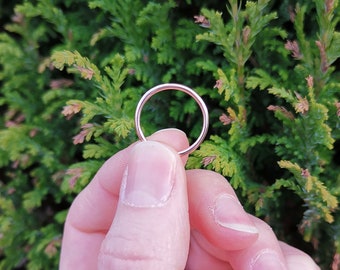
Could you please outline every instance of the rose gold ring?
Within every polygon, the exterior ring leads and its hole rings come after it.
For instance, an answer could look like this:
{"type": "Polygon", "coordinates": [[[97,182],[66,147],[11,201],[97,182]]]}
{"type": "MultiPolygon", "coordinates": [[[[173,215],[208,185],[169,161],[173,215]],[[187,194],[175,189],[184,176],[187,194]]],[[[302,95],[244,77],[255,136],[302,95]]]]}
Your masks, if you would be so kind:
{"type": "Polygon", "coordinates": [[[203,124],[201,132],[199,136],[196,141],[187,148],[183,150],[178,152],[179,155],[184,155],[189,154],[199,147],[199,146],[204,139],[206,135],[208,130],[209,120],[209,116],[207,107],[202,99],[195,91],[188,87],[180,84],[172,83],[165,83],[167,84],[162,84],[154,87],[149,90],[143,95],[138,104],[136,108],[135,117],[135,126],[137,135],[142,142],[147,140],[143,133],[140,123],[141,114],[143,107],[148,100],[154,95],[159,92],[169,90],[178,90],[183,92],[189,95],[196,101],[200,108],[203,116],[203,124]]]}

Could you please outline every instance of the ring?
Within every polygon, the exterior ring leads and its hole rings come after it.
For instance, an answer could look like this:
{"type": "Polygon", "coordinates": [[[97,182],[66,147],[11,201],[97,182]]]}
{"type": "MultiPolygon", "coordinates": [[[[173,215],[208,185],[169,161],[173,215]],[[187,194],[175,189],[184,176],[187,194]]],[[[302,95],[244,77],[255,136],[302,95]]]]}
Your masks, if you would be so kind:
{"type": "Polygon", "coordinates": [[[206,135],[208,130],[209,120],[209,116],[207,107],[202,99],[195,91],[188,87],[180,84],[172,83],[165,83],[167,84],[162,84],[154,87],[149,90],[143,95],[138,104],[136,108],[135,117],[135,126],[137,135],[142,142],[147,140],[143,133],[140,123],[140,119],[142,110],[145,104],[151,97],[157,93],[168,90],[178,90],[183,92],[189,95],[196,101],[200,108],[203,116],[203,123],[202,130],[199,136],[196,141],[187,148],[183,150],[178,152],[179,155],[189,154],[199,147],[199,146],[204,139],[206,135]]]}

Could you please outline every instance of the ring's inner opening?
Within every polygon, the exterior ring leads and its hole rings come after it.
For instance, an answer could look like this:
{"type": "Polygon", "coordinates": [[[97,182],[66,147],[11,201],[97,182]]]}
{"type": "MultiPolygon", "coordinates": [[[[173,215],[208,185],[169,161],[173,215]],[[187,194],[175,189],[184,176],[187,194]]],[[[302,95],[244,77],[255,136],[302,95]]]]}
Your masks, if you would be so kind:
{"type": "Polygon", "coordinates": [[[161,129],[170,128],[176,128],[181,130],[187,134],[190,143],[196,140],[199,136],[202,130],[203,120],[201,109],[194,99],[189,95],[183,92],[176,90],[167,90],[156,93],[145,103],[141,113],[140,124],[144,134],[146,137],[161,129]]]}

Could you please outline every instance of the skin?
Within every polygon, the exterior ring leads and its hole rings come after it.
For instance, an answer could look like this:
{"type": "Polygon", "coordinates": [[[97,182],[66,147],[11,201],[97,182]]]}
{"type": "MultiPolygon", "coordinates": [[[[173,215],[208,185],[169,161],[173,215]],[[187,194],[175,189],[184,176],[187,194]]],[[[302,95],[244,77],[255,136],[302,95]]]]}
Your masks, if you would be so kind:
{"type": "Polygon", "coordinates": [[[242,270],[259,269],[320,269],[310,257],[301,251],[277,240],[271,228],[264,222],[245,212],[234,191],[224,177],[211,171],[201,170],[193,170],[185,171],[184,166],[187,160],[187,156],[180,157],[176,152],[188,147],[188,140],[183,132],[173,129],[159,131],[149,137],[147,142],[138,142],[119,152],[108,160],[85,189],[75,199],[69,211],[65,224],[60,261],[60,269],[151,269],[193,269],[197,270],[204,269],[238,269],[242,270]]]}

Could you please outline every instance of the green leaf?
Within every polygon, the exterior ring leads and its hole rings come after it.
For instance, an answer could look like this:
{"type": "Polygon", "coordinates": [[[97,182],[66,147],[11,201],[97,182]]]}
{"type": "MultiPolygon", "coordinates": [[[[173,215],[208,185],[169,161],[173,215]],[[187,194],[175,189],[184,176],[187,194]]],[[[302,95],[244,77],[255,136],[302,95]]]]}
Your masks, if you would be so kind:
{"type": "Polygon", "coordinates": [[[134,126],[134,122],[132,119],[125,117],[121,118],[115,119],[110,119],[105,123],[105,127],[109,128],[109,130],[114,132],[118,134],[117,135],[123,138],[125,138],[129,135],[132,130],[134,126]]]}
{"type": "Polygon", "coordinates": [[[243,172],[242,163],[239,155],[230,148],[228,143],[220,137],[216,136],[211,136],[210,140],[206,141],[201,145],[199,150],[196,150],[193,154],[194,158],[189,158],[188,162],[187,164],[188,168],[196,168],[201,167],[204,162],[204,159],[207,158],[212,161],[207,165],[208,169],[210,167],[215,171],[222,174],[224,176],[231,177],[230,182],[235,189],[241,187],[241,189],[245,189],[245,177],[243,172]]]}
{"type": "Polygon", "coordinates": [[[24,194],[23,201],[23,207],[28,211],[30,211],[37,207],[41,206],[42,201],[45,196],[47,193],[48,192],[47,189],[41,189],[37,188],[33,190],[24,194]]]}

